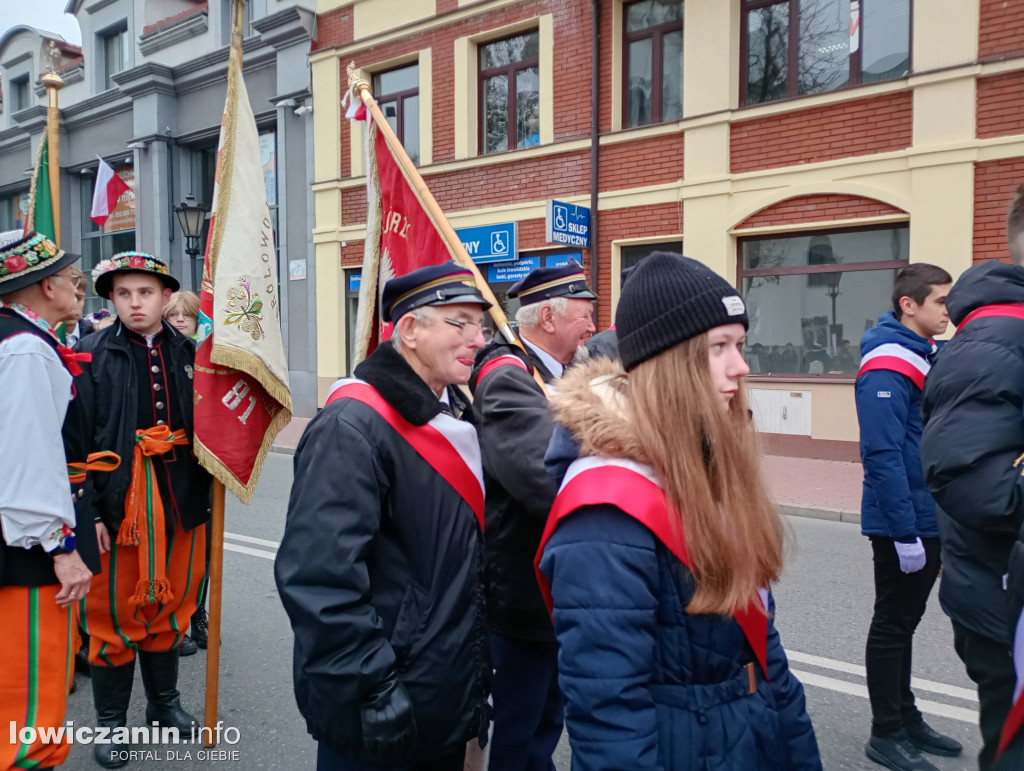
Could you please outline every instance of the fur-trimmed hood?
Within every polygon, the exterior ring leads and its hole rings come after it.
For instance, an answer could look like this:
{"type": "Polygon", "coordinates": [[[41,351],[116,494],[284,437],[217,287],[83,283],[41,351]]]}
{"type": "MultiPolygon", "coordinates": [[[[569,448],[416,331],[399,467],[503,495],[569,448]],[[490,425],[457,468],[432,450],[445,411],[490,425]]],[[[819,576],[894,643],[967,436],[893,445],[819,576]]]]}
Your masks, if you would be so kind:
{"type": "Polygon", "coordinates": [[[636,437],[636,429],[629,420],[629,408],[624,391],[626,383],[624,371],[620,364],[599,356],[583,365],[571,368],[557,382],[557,392],[550,397],[550,407],[557,421],[566,427],[580,444],[581,456],[589,455],[624,458],[643,463],[648,463],[636,437]]]}

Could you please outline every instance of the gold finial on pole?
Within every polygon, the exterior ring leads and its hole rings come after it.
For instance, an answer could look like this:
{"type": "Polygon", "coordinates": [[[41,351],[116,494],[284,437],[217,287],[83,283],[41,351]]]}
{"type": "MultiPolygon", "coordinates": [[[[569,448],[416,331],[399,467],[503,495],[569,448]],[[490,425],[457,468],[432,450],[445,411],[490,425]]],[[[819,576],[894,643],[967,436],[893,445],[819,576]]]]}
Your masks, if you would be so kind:
{"type": "Polygon", "coordinates": [[[61,235],[59,177],[59,118],[58,93],[64,84],[57,72],[62,62],[62,56],[54,40],[48,40],[42,49],[42,58],[47,71],[40,79],[48,92],[47,129],[48,175],[52,204],[54,228],[54,242],[60,247],[61,235]]]}

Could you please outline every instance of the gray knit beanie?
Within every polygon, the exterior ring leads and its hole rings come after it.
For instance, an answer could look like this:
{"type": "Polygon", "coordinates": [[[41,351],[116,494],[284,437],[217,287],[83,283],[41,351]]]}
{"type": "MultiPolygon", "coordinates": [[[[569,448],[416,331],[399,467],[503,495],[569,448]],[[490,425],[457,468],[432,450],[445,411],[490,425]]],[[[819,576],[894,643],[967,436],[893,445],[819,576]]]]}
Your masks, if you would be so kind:
{"type": "Polygon", "coordinates": [[[748,329],[749,323],[744,303],[738,291],[724,279],[702,263],[679,254],[654,252],[639,263],[622,289],[616,315],[616,325],[621,362],[627,371],[644,361],[686,340],[719,326],[738,322],[748,329]]]}

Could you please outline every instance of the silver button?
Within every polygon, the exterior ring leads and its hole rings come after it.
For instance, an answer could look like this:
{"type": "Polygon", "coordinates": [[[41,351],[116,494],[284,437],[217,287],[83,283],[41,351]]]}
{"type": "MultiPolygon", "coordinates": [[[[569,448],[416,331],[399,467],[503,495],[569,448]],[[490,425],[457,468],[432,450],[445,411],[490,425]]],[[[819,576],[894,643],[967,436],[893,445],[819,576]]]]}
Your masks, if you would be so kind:
{"type": "Polygon", "coordinates": [[[160,371],[159,367],[155,365],[154,364],[151,368],[151,372],[155,373],[159,373],[160,371]]]}
{"type": "Polygon", "coordinates": [[[155,403],[155,407],[159,410],[164,408],[164,403],[160,401],[159,401],[155,403]]]}
{"type": "Polygon", "coordinates": [[[155,391],[159,391],[162,389],[162,385],[158,383],[157,383],[153,385],[153,390],[155,391]]]}
{"type": "Polygon", "coordinates": [[[157,425],[165,425],[165,421],[163,420],[158,420],[157,423],[157,425]]]}
{"type": "Polygon", "coordinates": [[[80,488],[77,492],[77,498],[81,499],[84,495],[84,488],[80,488]]]}
{"type": "Polygon", "coordinates": [[[152,349],[150,350],[151,356],[155,357],[158,356],[158,352],[156,349],[152,349]]]}

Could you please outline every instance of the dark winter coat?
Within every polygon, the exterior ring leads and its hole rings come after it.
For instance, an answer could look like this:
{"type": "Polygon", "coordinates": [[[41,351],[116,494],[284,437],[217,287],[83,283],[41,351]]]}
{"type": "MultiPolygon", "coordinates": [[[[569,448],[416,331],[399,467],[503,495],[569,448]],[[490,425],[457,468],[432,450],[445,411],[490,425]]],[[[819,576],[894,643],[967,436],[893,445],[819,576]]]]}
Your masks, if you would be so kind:
{"type": "Polygon", "coordinates": [[[592,357],[604,356],[614,361],[619,361],[619,353],[617,335],[617,330],[613,327],[591,336],[585,343],[585,347],[592,357]]]}
{"type": "MultiPolygon", "coordinates": [[[[693,573],[644,525],[614,505],[585,506],[562,520],[545,546],[539,567],[551,583],[554,624],[559,644],[559,683],[567,705],[565,715],[575,770],[744,771],[820,770],[821,766],[814,732],[806,711],[803,687],[791,672],[773,621],[775,606],[768,595],[767,683],[757,663],[757,688],[751,695],[745,666],[757,659],[739,624],[732,617],[690,614],[685,610],[694,593],[693,573]]],[[[602,443],[610,450],[627,445],[629,426],[611,404],[596,409],[592,400],[580,411],[595,420],[590,428],[570,423],[574,434],[584,437],[583,452],[601,454],[602,443]]],[[[559,403],[576,382],[575,373],[560,381],[559,403]]],[[[559,408],[559,420],[573,420],[559,408]]]]}
{"type": "MultiPolygon", "coordinates": [[[[869,536],[885,536],[897,539],[938,536],[934,501],[926,487],[920,459],[921,421],[921,389],[906,375],[892,370],[876,369],[864,372],[856,381],[855,393],[860,430],[860,450],[864,471],[861,517],[862,534],[869,536]]],[[[861,341],[861,356],[865,355],[885,344],[897,344],[928,362],[934,349],[933,343],[905,327],[890,310],[880,318],[878,326],[866,332],[861,341]]]]}
{"type": "MultiPolygon", "coordinates": [[[[483,534],[472,508],[372,407],[353,399],[341,399],[326,406],[308,426],[297,448],[285,531],[275,564],[276,583],[295,636],[293,670],[296,700],[312,737],[345,754],[358,754],[362,748],[359,703],[394,671],[410,695],[417,727],[416,759],[422,760],[452,752],[488,730],[490,676],[482,586],[484,562],[483,534]]],[[[389,344],[384,344],[355,369],[355,376],[368,383],[413,426],[423,426],[441,412],[439,399],[389,344]]],[[[455,388],[448,388],[455,414],[472,419],[472,410],[455,388]]]]}
{"type": "Polygon", "coordinates": [[[557,491],[557,484],[545,471],[544,458],[554,427],[546,398],[530,372],[515,365],[501,365],[480,378],[481,366],[499,355],[516,355],[529,367],[535,367],[547,383],[554,378],[539,360],[506,342],[496,340],[478,353],[470,383],[480,421],[479,429],[486,488],[487,590],[490,627],[500,633],[522,639],[549,641],[554,639],[551,622],[537,584],[533,562],[549,511],[557,491]]]}
{"type": "Polygon", "coordinates": [[[190,443],[186,446],[176,446],[167,454],[153,457],[164,505],[167,532],[193,529],[209,520],[212,478],[195,460],[191,442],[194,433],[193,412],[193,375],[195,349],[191,342],[164,320],[162,327],[163,341],[160,346],[164,366],[158,375],[166,384],[160,392],[153,392],[149,367],[140,366],[135,346],[145,346],[145,340],[129,330],[118,320],[111,326],[82,338],[74,350],[93,354],[91,362],[82,363],[83,372],[74,379],[76,398],[71,402],[64,426],[65,451],[69,461],[84,461],[90,452],[112,451],[121,457],[120,467],[110,472],[89,472],[85,482],[76,494],[76,515],[79,521],[103,521],[112,534],[117,532],[124,517],[124,507],[131,481],[131,472],[136,430],[153,427],[153,405],[161,392],[168,402],[171,429],[183,428],[190,443]]]}
{"type": "MultiPolygon", "coordinates": [[[[943,566],[939,597],[943,610],[954,620],[977,633],[1003,642],[1010,643],[1004,582],[1011,548],[1024,521],[1024,478],[1019,459],[1024,450],[1024,321],[1015,318],[978,318],[965,325],[940,352],[925,383],[923,398],[924,427],[921,448],[926,482],[937,503],[943,566]]],[[[963,272],[945,301],[953,323],[959,326],[970,312],[989,304],[1024,303],[1024,267],[987,261],[963,272]]]]}

